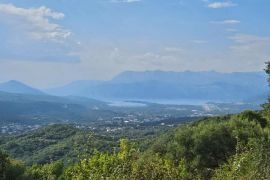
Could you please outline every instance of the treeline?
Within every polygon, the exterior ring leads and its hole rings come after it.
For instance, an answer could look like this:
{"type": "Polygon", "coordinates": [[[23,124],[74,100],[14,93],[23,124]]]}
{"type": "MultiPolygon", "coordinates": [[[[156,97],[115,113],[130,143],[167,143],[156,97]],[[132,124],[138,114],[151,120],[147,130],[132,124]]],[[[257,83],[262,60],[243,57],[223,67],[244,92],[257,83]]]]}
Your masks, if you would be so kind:
{"type": "Polygon", "coordinates": [[[41,165],[26,166],[21,162],[11,159],[5,154],[1,152],[1,161],[0,173],[2,179],[89,179],[139,179],[143,180],[154,179],[251,179],[270,179],[270,166],[269,162],[270,154],[270,129],[268,113],[265,110],[260,112],[246,111],[241,114],[221,117],[207,118],[188,125],[183,125],[159,137],[143,151],[138,144],[124,139],[120,140],[120,148],[115,148],[110,152],[105,152],[95,151],[91,153],[87,153],[86,146],[82,151],[81,157],[79,161],[71,163],[67,163],[63,161],[56,161],[41,165]]]}

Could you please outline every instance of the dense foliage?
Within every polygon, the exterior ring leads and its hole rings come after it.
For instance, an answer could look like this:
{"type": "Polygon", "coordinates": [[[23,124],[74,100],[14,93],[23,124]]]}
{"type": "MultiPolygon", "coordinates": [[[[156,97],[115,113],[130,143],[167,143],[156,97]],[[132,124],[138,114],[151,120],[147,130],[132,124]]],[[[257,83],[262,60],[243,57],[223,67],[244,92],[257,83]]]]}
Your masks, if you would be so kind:
{"type": "MultiPolygon", "coordinates": [[[[112,146],[105,148],[112,149],[107,151],[101,150],[95,150],[98,144],[107,144],[108,142],[95,141],[93,133],[90,139],[83,139],[78,138],[66,142],[71,144],[69,147],[75,146],[75,141],[80,143],[76,145],[80,155],[77,157],[78,161],[69,162],[64,160],[71,157],[65,157],[60,161],[53,161],[55,160],[36,162],[39,163],[31,166],[26,166],[19,162],[8,157],[5,153],[1,153],[1,169],[2,179],[7,179],[11,176],[17,176],[12,179],[122,179],[229,179],[265,179],[270,178],[269,151],[270,145],[270,127],[267,118],[264,117],[262,112],[245,111],[241,114],[221,117],[207,118],[201,120],[190,124],[181,126],[160,136],[142,150],[139,142],[122,139],[119,144],[119,148],[112,146]]],[[[50,130],[54,129],[53,133],[50,133],[49,129],[43,129],[47,139],[42,139],[43,144],[51,143],[60,139],[66,141],[70,135],[72,138],[79,131],[69,126],[55,125],[50,130]]],[[[36,138],[29,135],[24,138],[31,139],[36,142],[36,147],[31,147],[34,153],[41,145],[36,138]]],[[[45,151],[48,158],[52,156],[49,151],[45,151]]],[[[60,148],[59,153],[69,153],[60,148]]],[[[23,148],[30,148],[25,145],[21,142],[23,148]]]]}
{"type": "Polygon", "coordinates": [[[32,132],[21,135],[0,138],[0,148],[8,152],[14,158],[22,160],[28,165],[32,165],[34,163],[42,164],[49,163],[53,161],[61,160],[67,163],[73,162],[77,159],[83,154],[89,154],[93,153],[95,149],[102,151],[110,151],[113,147],[117,145],[112,138],[107,136],[93,135],[93,133],[89,131],[84,131],[79,129],[72,125],[51,125],[32,132]]]}

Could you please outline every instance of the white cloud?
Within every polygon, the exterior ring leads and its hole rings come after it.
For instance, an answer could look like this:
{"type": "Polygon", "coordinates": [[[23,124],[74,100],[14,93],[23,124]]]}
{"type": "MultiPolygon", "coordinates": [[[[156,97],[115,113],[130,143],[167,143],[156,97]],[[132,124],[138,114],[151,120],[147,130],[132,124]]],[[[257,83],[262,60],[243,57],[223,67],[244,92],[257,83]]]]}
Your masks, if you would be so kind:
{"type": "Polygon", "coordinates": [[[216,21],[211,21],[210,23],[216,24],[220,24],[233,25],[241,23],[239,20],[229,19],[230,20],[216,21]]]}
{"type": "Polygon", "coordinates": [[[214,2],[207,5],[209,6],[207,7],[215,9],[224,8],[233,7],[238,5],[231,2],[214,2]]]}
{"type": "Polygon", "coordinates": [[[256,47],[254,46],[258,47],[258,46],[267,48],[268,47],[270,46],[265,46],[270,44],[270,37],[265,37],[253,35],[243,34],[237,34],[237,35],[229,37],[229,39],[233,40],[236,44],[243,46],[250,47],[250,48],[252,47],[256,47]]]}
{"type": "Polygon", "coordinates": [[[231,52],[231,56],[237,61],[241,61],[243,67],[257,68],[263,66],[265,61],[267,61],[270,56],[269,48],[270,46],[270,37],[261,36],[246,34],[237,34],[228,38],[234,43],[230,47],[231,52]]]}
{"type": "Polygon", "coordinates": [[[196,44],[204,44],[208,43],[208,41],[202,40],[192,40],[191,42],[195,43],[196,44]]]}
{"type": "Polygon", "coordinates": [[[167,47],[163,49],[167,52],[176,53],[181,53],[185,51],[183,48],[179,47],[167,47]]]}
{"type": "Polygon", "coordinates": [[[111,0],[112,3],[133,3],[143,1],[141,0],[111,0]]]}
{"type": "Polygon", "coordinates": [[[45,41],[49,40],[58,41],[65,39],[71,35],[70,31],[63,28],[58,24],[50,22],[53,20],[58,20],[63,19],[65,15],[60,12],[56,12],[44,6],[37,8],[24,8],[18,7],[12,4],[0,4],[0,14],[3,18],[0,18],[0,22],[10,23],[9,24],[13,23],[15,28],[20,27],[24,27],[20,30],[25,32],[30,38],[37,40],[45,40],[45,41]]]}
{"type": "Polygon", "coordinates": [[[65,16],[63,13],[51,10],[51,9],[44,6],[33,8],[18,7],[18,6],[11,4],[6,4],[0,3],[0,26],[3,30],[0,36],[1,41],[0,44],[0,61],[17,61],[58,62],[64,63],[79,62],[80,60],[79,56],[75,54],[79,45],[71,36],[71,31],[64,28],[55,21],[62,20],[65,16]]]}
{"type": "Polygon", "coordinates": [[[239,30],[232,28],[228,28],[227,31],[230,32],[237,32],[239,30]]]}

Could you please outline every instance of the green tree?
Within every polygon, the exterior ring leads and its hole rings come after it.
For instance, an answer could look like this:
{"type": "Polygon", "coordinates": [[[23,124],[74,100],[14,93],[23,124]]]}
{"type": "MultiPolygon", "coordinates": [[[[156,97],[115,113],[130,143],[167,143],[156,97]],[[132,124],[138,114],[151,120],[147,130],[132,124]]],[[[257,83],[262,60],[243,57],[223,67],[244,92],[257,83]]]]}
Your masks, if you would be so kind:
{"type": "MultiPolygon", "coordinates": [[[[270,119],[270,98],[268,98],[268,102],[262,105],[263,109],[263,112],[264,116],[268,119],[270,119]]],[[[268,76],[268,82],[270,87],[270,61],[269,61],[267,62],[266,63],[266,68],[264,69],[266,73],[268,76]]]]}
{"type": "Polygon", "coordinates": [[[7,168],[10,162],[9,163],[8,155],[4,153],[0,150],[0,179],[4,179],[6,178],[7,168]]]}
{"type": "Polygon", "coordinates": [[[242,147],[240,143],[238,148],[240,151],[229,159],[228,163],[224,164],[215,171],[215,174],[213,178],[215,180],[219,180],[244,179],[248,180],[259,179],[270,179],[270,166],[269,162],[270,158],[269,147],[270,147],[270,143],[268,137],[267,139],[253,138],[255,139],[250,139],[249,144],[246,146],[242,147]]]}
{"type": "Polygon", "coordinates": [[[248,110],[247,110],[243,112],[238,115],[237,118],[242,119],[240,120],[245,120],[252,121],[256,122],[260,124],[262,128],[265,128],[267,124],[267,120],[259,113],[254,111],[248,110]]]}
{"type": "Polygon", "coordinates": [[[7,154],[0,151],[0,179],[3,180],[13,180],[22,179],[25,170],[25,166],[19,161],[10,159],[8,155],[7,154]]]}
{"type": "Polygon", "coordinates": [[[50,164],[40,165],[34,165],[28,168],[25,173],[25,179],[30,180],[56,180],[62,175],[64,166],[63,167],[63,163],[59,161],[57,161],[50,164]]]}

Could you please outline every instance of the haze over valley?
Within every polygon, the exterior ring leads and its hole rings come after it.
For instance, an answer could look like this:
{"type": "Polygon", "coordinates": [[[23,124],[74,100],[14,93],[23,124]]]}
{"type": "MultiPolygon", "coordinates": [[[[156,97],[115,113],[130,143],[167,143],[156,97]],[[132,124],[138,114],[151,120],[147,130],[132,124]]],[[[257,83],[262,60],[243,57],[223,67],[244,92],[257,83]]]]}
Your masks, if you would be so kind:
{"type": "MultiPolygon", "coordinates": [[[[214,116],[231,113],[237,113],[247,109],[261,109],[260,104],[264,103],[267,96],[267,76],[262,72],[234,73],[220,73],[212,71],[206,72],[173,72],[157,71],[135,72],[128,71],[120,74],[109,81],[75,81],[65,86],[51,89],[42,90],[35,88],[14,80],[6,82],[0,84],[0,100],[1,110],[0,114],[2,118],[0,122],[2,133],[21,133],[45,125],[55,123],[73,123],[96,129],[97,127],[106,131],[108,127],[115,123],[123,123],[127,125],[134,126],[139,125],[143,126],[150,122],[162,126],[164,122],[179,118],[181,122],[184,117],[192,118],[204,116],[214,116]]],[[[175,125],[180,122],[176,120],[166,125],[175,125]]]]}

